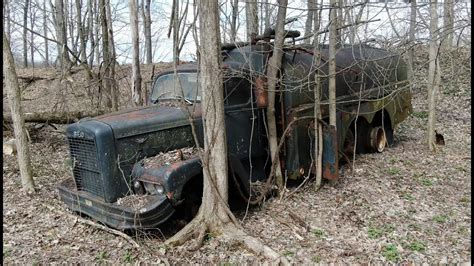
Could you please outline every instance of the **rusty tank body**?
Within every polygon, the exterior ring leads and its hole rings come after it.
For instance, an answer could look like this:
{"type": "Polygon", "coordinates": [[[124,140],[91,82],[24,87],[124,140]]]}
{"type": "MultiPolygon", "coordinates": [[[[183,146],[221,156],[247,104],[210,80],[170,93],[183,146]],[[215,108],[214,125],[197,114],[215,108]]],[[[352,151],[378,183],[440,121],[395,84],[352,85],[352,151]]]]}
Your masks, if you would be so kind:
{"type": "MultiPolygon", "coordinates": [[[[201,108],[197,66],[192,64],[178,66],[176,77],[172,69],[159,73],[153,82],[149,106],[82,120],[69,126],[67,132],[71,158],[73,178],[64,180],[58,187],[61,199],[69,208],[120,230],[153,228],[167,220],[181,207],[196,212],[189,204],[199,202],[202,189],[202,166],[196,153],[186,152],[198,142],[202,146],[203,137],[201,108]],[[147,197],[147,202],[138,207],[122,205],[124,197],[147,197]],[[196,130],[193,135],[192,123],[196,130]]],[[[336,55],[337,130],[323,126],[323,163],[329,167],[323,176],[328,179],[334,179],[338,160],[354,148],[358,152],[381,152],[393,143],[394,130],[411,112],[411,94],[408,84],[405,64],[397,54],[365,45],[341,47],[336,55]]],[[[266,121],[266,70],[268,61],[272,54],[272,42],[258,40],[254,43],[224,45],[222,51],[224,79],[225,116],[231,186],[230,192],[247,200],[251,192],[251,184],[258,181],[264,182],[270,171],[266,121]]],[[[276,109],[278,138],[285,142],[280,152],[281,171],[290,179],[298,179],[314,173],[314,105],[319,104],[322,114],[321,123],[328,122],[328,49],[324,45],[317,48],[307,46],[289,45],[285,47],[277,93],[276,109]],[[313,99],[317,73],[321,84],[321,99],[313,99]],[[321,59],[318,64],[314,63],[315,51],[321,59]]]]}

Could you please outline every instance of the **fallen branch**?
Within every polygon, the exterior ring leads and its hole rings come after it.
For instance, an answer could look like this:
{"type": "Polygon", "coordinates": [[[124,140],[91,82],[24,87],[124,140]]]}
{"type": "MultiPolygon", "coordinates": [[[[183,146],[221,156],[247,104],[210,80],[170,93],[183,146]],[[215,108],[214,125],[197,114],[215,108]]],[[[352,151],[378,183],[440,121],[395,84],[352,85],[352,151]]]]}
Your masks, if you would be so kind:
{"type": "Polygon", "coordinates": [[[78,216],[72,215],[68,213],[62,211],[52,206],[48,205],[43,205],[48,208],[48,209],[57,213],[61,215],[65,215],[70,217],[74,219],[76,224],[78,222],[88,225],[89,225],[102,230],[109,233],[119,236],[125,239],[129,242],[136,248],[140,248],[140,245],[128,235],[122,232],[105,226],[83,218],[78,216]]]}
{"type": "Polygon", "coordinates": [[[140,245],[134,240],[131,237],[124,233],[119,231],[105,226],[86,219],[79,217],[73,217],[76,218],[78,222],[92,226],[107,232],[121,237],[125,239],[129,242],[136,248],[140,248],[140,245]]]}
{"type": "MultiPolygon", "coordinates": [[[[85,111],[83,112],[79,111],[77,112],[48,112],[28,113],[24,113],[23,115],[25,122],[48,123],[65,124],[75,122],[80,119],[86,117],[93,117],[101,114],[104,112],[89,112],[85,111]]],[[[3,121],[12,123],[11,113],[3,113],[3,121]]]]}
{"type": "Polygon", "coordinates": [[[288,213],[290,217],[294,220],[308,232],[310,230],[310,226],[307,225],[307,224],[301,217],[289,210],[288,209],[288,213]]]}

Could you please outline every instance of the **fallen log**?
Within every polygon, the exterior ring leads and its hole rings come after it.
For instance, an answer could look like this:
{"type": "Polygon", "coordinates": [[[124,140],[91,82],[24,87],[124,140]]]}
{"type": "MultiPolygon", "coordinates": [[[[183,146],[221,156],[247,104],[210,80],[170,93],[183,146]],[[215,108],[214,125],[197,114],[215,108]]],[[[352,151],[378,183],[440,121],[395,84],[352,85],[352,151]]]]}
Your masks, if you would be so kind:
{"type": "MultiPolygon", "coordinates": [[[[76,112],[46,112],[28,113],[24,113],[23,115],[25,122],[47,123],[64,124],[75,122],[82,118],[88,117],[92,117],[97,116],[103,114],[103,112],[99,112],[95,111],[96,112],[84,111],[78,111],[76,112]]],[[[12,123],[11,113],[3,113],[3,121],[12,123]]]]}

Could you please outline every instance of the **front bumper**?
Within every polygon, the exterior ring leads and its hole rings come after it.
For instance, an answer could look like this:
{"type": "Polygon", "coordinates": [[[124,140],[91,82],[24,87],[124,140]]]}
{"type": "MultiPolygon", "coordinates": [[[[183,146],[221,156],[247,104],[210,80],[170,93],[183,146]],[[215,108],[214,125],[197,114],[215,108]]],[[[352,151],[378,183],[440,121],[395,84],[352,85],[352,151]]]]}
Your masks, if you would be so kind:
{"type": "Polygon", "coordinates": [[[157,197],[138,210],[133,210],[132,208],[120,206],[114,203],[106,203],[101,198],[84,191],[71,190],[73,179],[66,179],[57,186],[61,200],[72,210],[91,217],[96,220],[118,230],[137,229],[151,229],[166,221],[173,214],[175,210],[166,196],[162,195],[157,197]]]}

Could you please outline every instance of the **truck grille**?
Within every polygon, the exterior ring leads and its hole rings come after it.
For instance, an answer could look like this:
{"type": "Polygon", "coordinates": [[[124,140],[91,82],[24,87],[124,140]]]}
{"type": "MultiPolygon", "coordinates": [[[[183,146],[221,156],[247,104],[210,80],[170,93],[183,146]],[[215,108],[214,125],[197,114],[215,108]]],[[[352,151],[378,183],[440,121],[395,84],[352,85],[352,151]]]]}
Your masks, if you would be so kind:
{"type": "Polygon", "coordinates": [[[89,192],[98,196],[104,197],[103,185],[98,165],[96,145],[95,140],[80,138],[70,138],[68,140],[73,169],[73,174],[77,189],[89,192]]]}

